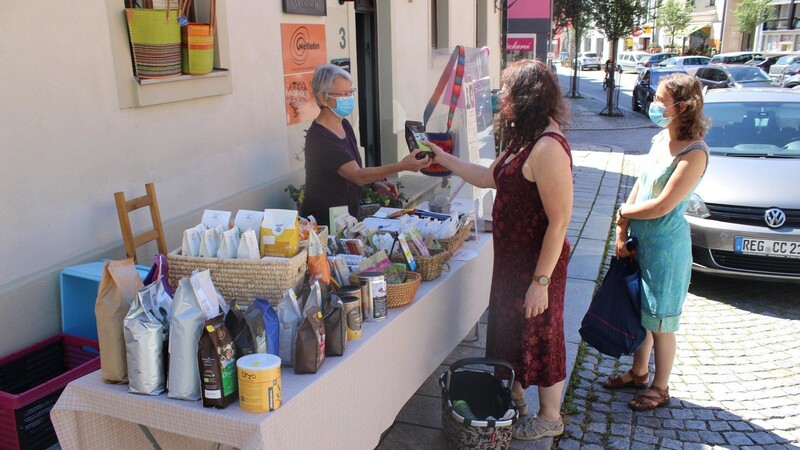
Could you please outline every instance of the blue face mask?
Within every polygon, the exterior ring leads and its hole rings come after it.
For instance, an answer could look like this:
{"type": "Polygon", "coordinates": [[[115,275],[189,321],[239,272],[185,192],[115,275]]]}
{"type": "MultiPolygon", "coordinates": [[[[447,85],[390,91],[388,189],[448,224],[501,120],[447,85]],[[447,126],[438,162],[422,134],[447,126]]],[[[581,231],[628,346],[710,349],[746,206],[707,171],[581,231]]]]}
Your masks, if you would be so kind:
{"type": "Polygon", "coordinates": [[[330,109],[334,114],[340,118],[344,118],[352,114],[354,107],[354,96],[349,96],[336,98],[336,107],[330,109]]]}
{"type": "Polygon", "coordinates": [[[668,118],[663,116],[667,108],[662,104],[658,103],[651,103],[648,112],[649,117],[652,122],[656,125],[663,128],[667,127],[671,121],[672,121],[673,117],[668,118]]]}

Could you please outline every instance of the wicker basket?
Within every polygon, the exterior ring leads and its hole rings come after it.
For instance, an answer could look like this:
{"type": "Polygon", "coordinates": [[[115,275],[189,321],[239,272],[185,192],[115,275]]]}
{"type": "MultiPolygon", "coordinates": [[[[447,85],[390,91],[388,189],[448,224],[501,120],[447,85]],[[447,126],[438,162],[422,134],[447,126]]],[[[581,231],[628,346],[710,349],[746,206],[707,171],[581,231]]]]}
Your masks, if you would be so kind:
{"type": "Polygon", "coordinates": [[[404,306],[412,302],[420,285],[422,278],[421,274],[416,272],[406,271],[405,282],[396,284],[386,283],[387,293],[387,304],[389,308],[395,308],[404,306]]]}
{"type": "MultiPolygon", "coordinates": [[[[329,234],[327,226],[322,225],[318,227],[317,235],[322,246],[326,248],[327,244],[329,234]]],[[[299,246],[307,246],[308,242],[308,238],[300,241],[299,246]]]]}
{"type": "Polygon", "coordinates": [[[449,238],[439,240],[443,248],[448,251],[452,254],[456,252],[463,244],[466,240],[472,227],[472,221],[468,220],[463,226],[459,228],[456,234],[449,238]]]}
{"type": "Polygon", "coordinates": [[[235,298],[240,302],[248,302],[257,297],[267,299],[275,307],[281,299],[284,293],[290,288],[296,289],[302,281],[307,267],[307,249],[301,246],[301,250],[296,256],[289,258],[267,257],[257,260],[206,258],[182,256],[180,248],[167,255],[169,267],[169,284],[176,287],[180,279],[191,275],[192,271],[196,269],[202,270],[209,269],[215,286],[226,300],[230,301],[235,298]]]}
{"type": "Polygon", "coordinates": [[[441,275],[444,265],[451,255],[450,252],[444,249],[438,249],[434,250],[430,250],[430,256],[426,257],[420,256],[414,256],[418,266],[417,270],[421,275],[423,281],[430,281],[436,279],[441,275]]]}

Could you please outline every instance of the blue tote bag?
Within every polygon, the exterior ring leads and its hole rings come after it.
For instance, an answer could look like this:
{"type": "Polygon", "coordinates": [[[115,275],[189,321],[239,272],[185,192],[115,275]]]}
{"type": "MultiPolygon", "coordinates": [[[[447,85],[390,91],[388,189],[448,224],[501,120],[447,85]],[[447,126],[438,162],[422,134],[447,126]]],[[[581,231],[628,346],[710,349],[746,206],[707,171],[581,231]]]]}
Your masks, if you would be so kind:
{"type": "Polygon", "coordinates": [[[617,358],[624,354],[631,354],[637,350],[646,336],[646,331],[641,323],[640,281],[638,264],[632,257],[623,259],[612,257],[610,266],[582,321],[579,332],[584,341],[602,353],[617,358]]]}

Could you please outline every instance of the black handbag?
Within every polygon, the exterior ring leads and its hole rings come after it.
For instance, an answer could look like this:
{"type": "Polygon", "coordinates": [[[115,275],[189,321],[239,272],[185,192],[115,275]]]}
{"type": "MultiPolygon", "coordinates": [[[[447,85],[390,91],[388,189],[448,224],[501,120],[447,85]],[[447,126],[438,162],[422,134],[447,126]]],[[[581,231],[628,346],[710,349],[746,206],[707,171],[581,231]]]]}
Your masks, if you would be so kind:
{"type": "Polygon", "coordinates": [[[584,341],[602,353],[617,358],[624,354],[631,354],[637,350],[646,336],[646,330],[641,324],[640,280],[638,264],[632,256],[624,259],[612,257],[610,266],[581,323],[579,332],[584,341]]]}

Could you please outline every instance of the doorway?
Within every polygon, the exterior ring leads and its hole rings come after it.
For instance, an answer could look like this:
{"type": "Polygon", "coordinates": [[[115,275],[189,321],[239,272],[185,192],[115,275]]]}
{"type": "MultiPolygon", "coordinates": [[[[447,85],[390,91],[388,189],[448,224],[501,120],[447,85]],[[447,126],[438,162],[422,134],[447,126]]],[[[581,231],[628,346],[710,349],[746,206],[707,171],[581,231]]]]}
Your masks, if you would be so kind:
{"type": "Polygon", "coordinates": [[[356,0],[355,5],[357,69],[358,73],[359,136],[360,143],[365,148],[365,167],[372,167],[381,165],[379,101],[378,79],[377,38],[376,25],[375,0],[356,0]]]}

